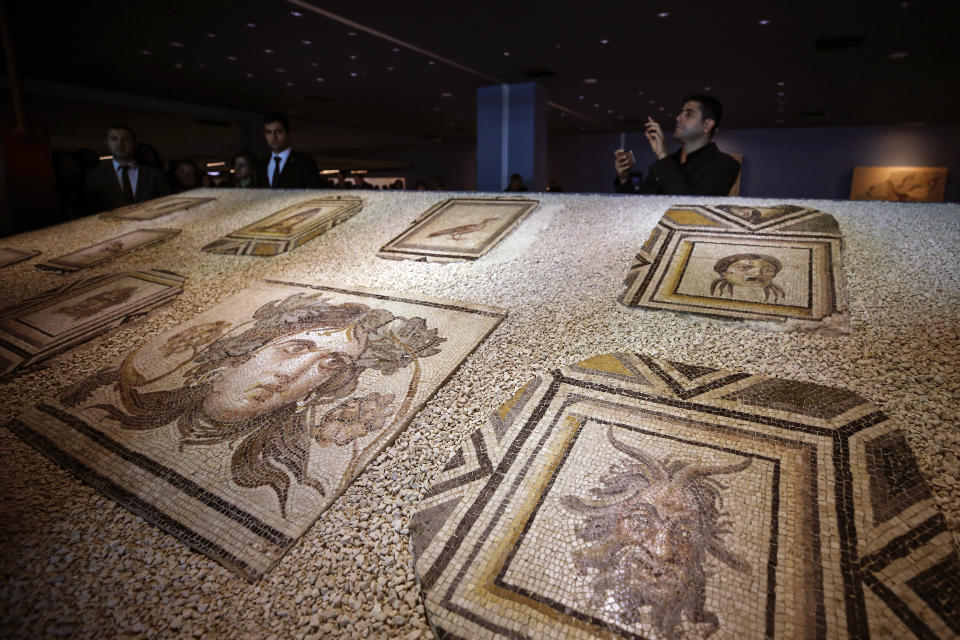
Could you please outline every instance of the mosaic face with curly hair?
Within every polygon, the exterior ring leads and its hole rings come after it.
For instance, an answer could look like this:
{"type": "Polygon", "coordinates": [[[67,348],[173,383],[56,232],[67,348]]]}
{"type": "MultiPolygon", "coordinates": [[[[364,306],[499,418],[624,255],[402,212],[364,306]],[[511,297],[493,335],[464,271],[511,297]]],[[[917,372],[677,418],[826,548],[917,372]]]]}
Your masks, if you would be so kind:
{"type": "Polygon", "coordinates": [[[782,262],[773,256],[759,254],[736,254],[719,259],[714,266],[714,271],[721,275],[711,283],[710,290],[711,295],[715,294],[721,296],[728,292],[732,297],[737,286],[755,289],[762,288],[765,302],[772,296],[774,303],[785,295],[784,290],[770,281],[782,270],[782,262]]]}
{"type": "Polygon", "coordinates": [[[292,479],[325,495],[328,489],[308,472],[312,441],[321,447],[352,447],[355,458],[357,440],[383,428],[390,416],[404,412],[392,405],[394,394],[369,393],[352,397],[363,371],[375,370],[386,377],[413,365],[412,388],[418,379],[419,359],[439,353],[438,345],[445,340],[421,318],[405,318],[359,303],[332,304],[318,297],[300,293],[264,304],[253,315],[252,320],[229,331],[229,322],[219,321],[190,327],[168,339],[157,351],[164,359],[180,359],[182,363],[147,381],[132,364],[137,352],[130,354],[119,369],[101,371],[64,392],[60,400],[67,406],[78,406],[98,388],[114,383],[120,392],[121,404],[92,404],[128,430],[151,430],[174,423],[179,433],[179,448],[232,443],[231,474],[235,484],[246,488],[271,487],[284,514],[292,479]],[[180,386],[170,390],[148,391],[144,388],[185,368],[180,386]]]}

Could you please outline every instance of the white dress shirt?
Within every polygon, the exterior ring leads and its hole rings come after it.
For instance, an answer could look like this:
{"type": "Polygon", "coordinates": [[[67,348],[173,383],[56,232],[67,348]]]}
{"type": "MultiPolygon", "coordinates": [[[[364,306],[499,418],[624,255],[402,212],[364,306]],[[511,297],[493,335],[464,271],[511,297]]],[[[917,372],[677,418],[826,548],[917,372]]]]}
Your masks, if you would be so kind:
{"type": "Polygon", "coordinates": [[[278,167],[281,174],[291,152],[291,147],[289,147],[281,152],[272,154],[269,160],[268,169],[269,185],[273,186],[275,182],[276,176],[274,176],[275,171],[278,167]],[[275,158],[280,157],[280,163],[277,168],[275,158]]]}
{"type": "MultiPolygon", "coordinates": [[[[138,173],[138,167],[135,161],[131,161],[128,165],[128,175],[133,193],[134,196],[136,196],[138,173]]],[[[121,164],[115,159],[112,160],[116,175],[122,191],[123,187],[121,164]]]]}

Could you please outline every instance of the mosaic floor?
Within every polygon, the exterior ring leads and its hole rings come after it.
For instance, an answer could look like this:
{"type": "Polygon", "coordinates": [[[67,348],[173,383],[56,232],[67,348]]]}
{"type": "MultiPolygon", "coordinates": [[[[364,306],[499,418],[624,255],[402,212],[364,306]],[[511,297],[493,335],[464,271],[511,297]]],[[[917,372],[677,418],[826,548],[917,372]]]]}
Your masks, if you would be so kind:
{"type": "Polygon", "coordinates": [[[39,362],[80,343],[103,335],[113,328],[156,307],[168,303],[183,290],[185,278],[171,272],[151,270],[116,274],[84,279],[61,286],[8,308],[0,310],[0,376],[12,373],[21,367],[39,362]]]}
{"type": "Polygon", "coordinates": [[[466,440],[430,488],[410,523],[412,549],[430,620],[438,637],[585,638],[832,638],[836,637],[935,638],[960,635],[960,559],[901,430],[880,411],[858,395],[839,388],[721,370],[625,353],[607,353],[531,380],[466,440]]]}
{"type": "Polygon", "coordinates": [[[152,220],[173,213],[190,209],[216,200],[216,198],[204,197],[167,196],[101,213],[100,217],[104,219],[131,220],[152,220]]]}
{"type": "Polygon", "coordinates": [[[838,333],[849,332],[840,229],[832,216],[810,208],[794,205],[759,207],[735,205],[675,205],[666,212],[638,253],[625,281],[627,288],[619,300],[627,306],[676,311],[750,321],[760,327],[838,333]]]}
{"type": "Polygon", "coordinates": [[[127,355],[121,362],[97,372],[23,413],[8,427],[54,461],[136,513],[251,580],[269,569],[379,452],[392,441],[419,408],[504,317],[501,309],[390,293],[270,281],[247,290],[127,355]]]}
{"type": "Polygon", "coordinates": [[[474,260],[484,255],[498,243],[532,211],[539,205],[538,201],[518,198],[454,198],[439,203],[429,209],[401,234],[382,247],[378,255],[383,258],[446,262],[453,261],[474,260]]]}
{"type": "Polygon", "coordinates": [[[362,199],[354,195],[312,199],[284,208],[250,225],[230,233],[223,238],[203,247],[205,252],[234,255],[271,256],[287,252],[300,246],[350,218],[362,208],[362,199]]]}

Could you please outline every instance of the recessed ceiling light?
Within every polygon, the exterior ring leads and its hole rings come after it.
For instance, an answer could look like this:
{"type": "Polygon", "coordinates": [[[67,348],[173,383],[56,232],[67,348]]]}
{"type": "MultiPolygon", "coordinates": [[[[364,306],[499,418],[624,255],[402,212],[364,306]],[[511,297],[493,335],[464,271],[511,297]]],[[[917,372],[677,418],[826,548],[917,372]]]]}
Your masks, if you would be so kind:
{"type": "Polygon", "coordinates": [[[600,106],[600,104],[598,103],[593,104],[594,108],[599,108],[600,106]]]}
{"type": "Polygon", "coordinates": [[[294,83],[289,81],[286,84],[287,87],[291,87],[294,86],[294,83]]]}
{"type": "Polygon", "coordinates": [[[668,17],[670,15],[669,12],[665,11],[663,12],[661,12],[657,13],[657,17],[664,18],[668,17]]]}
{"type": "Polygon", "coordinates": [[[267,54],[273,54],[275,50],[267,48],[269,49],[264,49],[264,53],[267,54]]]}
{"type": "Polygon", "coordinates": [[[440,107],[435,107],[434,110],[435,112],[439,112],[440,111],[440,107]]]}
{"type": "Polygon", "coordinates": [[[392,66],[388,66],[387,69],[389,71],[393,71],[396,69],[392,66]]]}
{"type": "Polygon", "coordinates": [[[659,111],[664,111],[665,109],[665,107],[664,106],[660,106],[659,109],[659,111]]]}
{"type": "Polygon", "coordinates": [[[764,26],[770,24],[771,21],[768,19],[761,19],[757,21],[758,24],[764,26]]]}
{"type": "Polygon", "coordinates": [[[565,112],[561,112],[560,115],[560,117],[565,117],[566,115],[566,113],[565,112]]]}
{"type": "Polygon", "coordinates": [[[578,97],[579,100],[584,100],[585,98],[585,96],[581,95],[579,96],[578,97]]]}
{"type": "Polygon", "coordinates": [[[349,57],[350,60],[356,60],[357,58],[358,57],[354,54],[350,54],[349,57]]]}
{"type": "Polygon", "coordinates": [[[453,96],[454,95],[450,92],[442,92],[441,95],[442,97],[449,98],[453,96]]]}
{"type": "Polygon", "coordinates": [[[782,97],[786,94],[785,93],[781,91],[782,92],[778,92],[777,95],[782,97]]]}
{"type": "Polygon", "coordinates": [[[437,63],[433,60],[429,60],[428,63],[428,65],[432,66],[436,64],[437,63]]]}
{"type": "Polygon", "coordinates": [[[228,56],[227,55],[227,60],[230,61],[236,61],[237,59],[237,57],[232,55],[228,56]]]}
{"type": "Polygon", "coordinates": [[[302,17],[302,13],[298,11],[294,10],[291,10],[290,13],[292,16],[297,17],[302,17]]]}
{"type": "Polygon", "coordinates": [[[354,37],[358,34],[355,32],[351,31],[346,34],[351,37],[354,37]]]}
{"type": "Polygon", "coordinates": [[[248,22],[247,24],[246,22],[246,26],[250,28],[254,28],[257,26],[256,24],[252,22],[248,22]]]}
{"type": "Polygon", "coordinates": [[[247,73],[245,74],[247,78],[253,78],[254,76],[254,74],[252,73],[247,73]]]}
{"type": "Polygon", "coordinates": [[[183,64],[178,62],[174,64],[174,67],[177,69],[181,69],[183,68],[183,64]]]}
{"type": "Polygon", "coordinates": [[[350,77],[356,77],[359,75],[355,72],[351,72],[350,75],[350,77]]]}
{"type": "Polygon", "coordinates": [[[317,62],[313,62],[310,64],[314,67],[318,67],[319,65],[319,63],[317,62]]]}
{"type": "Polygon", "coordinates": [[[645,93],[642,91],[637,91],[637,95],[642,95],[645,93]]]}
{"type": "Polygon", "coordinates": [[[603,39],[599,42],[604,45],[605,45],[609,43],[609,40],[605,39],[603,39]]]}
{"type": "Polygon", "coordinates": [[[306,45],[310,45],[312,44],[312,40],[308,40],[304,39],[306,40],[301,40],[302,44],[306,45]]]}
{"type": "Polygon", "coordinates": [[[148,50],[141,50],[141,54],[144,55],[151,55],[151,52],[148,50]]]}
{"type": "Polygon", "coordinates": [[[181,48],[184,47],[184,44],[180,42],[172,41],[171,43],[170,41],[170,46],[177,48],[181,48]]]}
{"type": "Polygon", "coordinates": [[[608,114],[612,114],[613,112],[613,110],[612,109],[608,109],[607,112],[608,114]]]}
{"type": "Polygon", "coordinates": [[[315,78],[316,82],[321,83],[325,81],[326,80],[322,77],[317,77],[315,78]]]}
{"type": "Polygon", "coordinates": [[[285,71],[285,69],[283,68],[276,68],[276,72],[279,73],[284,73],[285,71]]]}
{"type": "Polygon", "coordinates": [[[712,87],[710,86],[706,86],[702,89],[707,92],[708,92],[712,90],[712,87]]]}
{"type": "Polygon", "coordinates": [[[504,51],[503,54],[505,57],[509,57],[511,55],[509,51],[504,51]]]}
{"type": "Polygon", "coordinates": [[[399,52],[400,50],[399,48],[395,47],[391,49],[393,50],[391,51],[395,52],[399,52]]]}
{"type": "Polygon", "coordinates": [[[888,58],[892,60],[899,60],[908,58],[911,54],[905,51],[901,51],[899,52],[895,52],[888,55],[888,58]]]}
{"type": "Polygon", "coordinates": [[[215,38],[217,37],[215,33],[211,32],[206,33],[206,35],[207,38],[215,38]]]}
{"type": "Polygon", "coordinates": [[[587,84],[595,84],[597,83],[597,79],[595,78],[587,78],[583,81],[587,84]]]}
{"type": "Polygon", "coordinates": [[[786,83],[783,81],[779,81],[778,80],[777,85],[781,87],[784,86],[785,86],[786,83]]]}
{"type": "Polygon", "coordinates": [[[649,100],[650,104],[655,104],[656,102],[656,100],[654,99],[649,100]]]}
{"type": "MultiPolygon", "coordinates": [[[[557,49],[561,49],[562,47],[562,45],[560,44],[556,44],[555,47],[557,49]]],[[[562,113],[561,115],[563,115],[562,113]]]]}

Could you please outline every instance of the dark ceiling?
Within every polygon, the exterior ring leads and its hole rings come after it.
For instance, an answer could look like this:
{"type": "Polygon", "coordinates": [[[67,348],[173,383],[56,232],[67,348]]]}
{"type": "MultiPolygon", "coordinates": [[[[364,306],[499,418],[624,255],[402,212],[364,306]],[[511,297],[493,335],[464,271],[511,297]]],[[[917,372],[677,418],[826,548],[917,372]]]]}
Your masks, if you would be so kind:
{"type": "Polygon", "coordinates": [[[958,122],[960,51],[954,41],[960,10],[956,1],[708,2],[656,1],[577,3],[503,1],[379,3],[308,0],[200,0],[61,2],[7,1],[18,65],[24,78],[106,89],[256,112],[281,110],[306,120],[379,131],[447,138],[474,136],[477,86],[535,80],[549,88],[551,132],[638,130],[647,116],[669,119],[683,94],[708,91],[725,102],[727,128],[958,122]]]}

